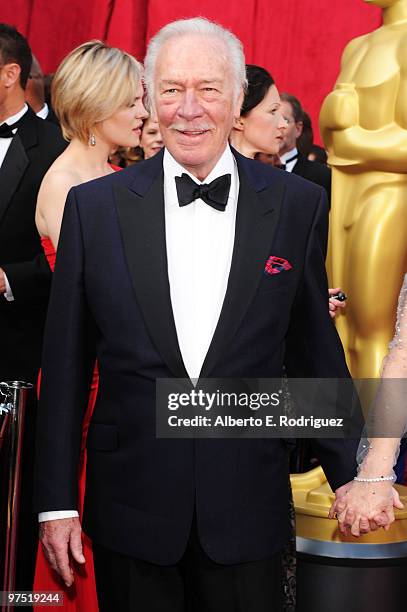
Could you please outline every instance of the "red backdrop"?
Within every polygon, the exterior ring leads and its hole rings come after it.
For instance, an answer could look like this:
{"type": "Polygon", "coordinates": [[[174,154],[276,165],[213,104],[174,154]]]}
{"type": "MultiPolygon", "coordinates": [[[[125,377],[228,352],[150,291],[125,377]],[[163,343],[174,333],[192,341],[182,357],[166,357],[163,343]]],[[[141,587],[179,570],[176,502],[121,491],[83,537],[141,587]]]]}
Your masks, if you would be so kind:
{"type": "Polygon", "coordinates": [[[0,21],[14,24],[27,37],[45,72],[53,72],[64,55],[77,45],[92,38],[101,38],[130,52],[142,61],[147,40],[166,22],[179,18],[200,15],[213,19],[234,31],[244,43],[247,62],[260,64],[272,72],[280,91],[285,90],[298,96],[312,117],[315,129],[322,100],[331,89],[338,74],[340,57],[346,43],[354,37],[375,29],[380,23],[380,10],[367,4],[362,0],[271,0],[201,0],[197,10],[194,0],[71,0],[0,0],[0,21]]]}

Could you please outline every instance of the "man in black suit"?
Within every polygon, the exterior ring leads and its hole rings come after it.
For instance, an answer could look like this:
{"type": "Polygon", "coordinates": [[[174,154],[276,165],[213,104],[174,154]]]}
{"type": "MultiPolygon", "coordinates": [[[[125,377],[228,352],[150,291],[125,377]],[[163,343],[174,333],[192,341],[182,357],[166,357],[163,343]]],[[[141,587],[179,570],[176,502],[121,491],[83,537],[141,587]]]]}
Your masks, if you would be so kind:
{"type": "MultiPolygon", "coordinates": [[[[37,195],[43,176],[56,157],[63,151],[65,144],[58,128],[38,118],[25,102],[25,88],[31,66],[31,51],[25,38],[9,25],[0,24],[0,336],[1,340],[0,381],[19,380],[35,383],[38,375],[43,331],[51,277],[51,273],[42,250],[34,219],[37,195]]],[[[31,491],[36,402],[34,391],[28,401],[24,443],[21,527],[19,542],[25,553],[18,555],[18,588],[31,589],[34,554],[31,549],[35,544],[31,491]]]]}
{"type": "MultiPolygon", "coordinates": [[[[202,18],[170,23],[151,40],[145,63],[145,81],[156,110],[166,149],[149,160],[119,172],[71,189],[65,209],[45,337],[36,476],[36,508],[40,512],[41,538],[50,562],[69,586],[73,580],[68,551],[79,564],[83,562],[77,506],[77,464],[81,440],[81,427],[95,355],[99,363],[100,387],[87,439],[87,484],[83,525],[92,539],[100,610],[163,612],[238,612],[268,612],[280,610],[280,553],[288,534],[288,470],[285,446],[280,439],[169,439],[156,437],[155,404],[157,378],[261,378],[281,376],[283,363],[291,376],[349,377],[341,345],[328,313],[326,301],[327,289],[321,231],[326,233],[328,212],[325,192],[316,185],[241,156],[227,144],[234,118],[239,116],[245,78],[245,62],[240,42],[229,32],[202,18]]],[[[343,496],[355,470],[356,441],[342,440],[315,440],[315,446],[333,489],[343,496]]]]}
{"type": "Polygon", "coordinates": [[[329,206],[330,208],[331,194],[331,170],[323,164],[309,160],[299,152],[296,146],[296,142],[302,132],[303,125],[302,121],[303,111],[300,101],[293,95],[286,93],[282,93],[281,96],[283,114],[286,120],[286,126],[283,136],[283,140],[280,147],[279,156],[283,167],[286,171],[294,173],[323,187],[327,193],[329,206]]]}
{"type": "Polygon", "coordinates": [[[44,175],[54,160],[64,149],[66,145],[58,128],[39,119],[26,104],[24,92],[31,67],[31,52],[27,42],[14,28],[5,24],[0,24],[0,62],[1,66],[0,93],[0,188],[1,192],[0,209],[0,295],[0,318],[2,349],[7,358],[1,361],[0,379],[21,378],[35,383],[40,363],[41,342],[51,276],[50,270],[42,251],[40,240],[35,224],[35,210],[38,191],[44,175]]]}

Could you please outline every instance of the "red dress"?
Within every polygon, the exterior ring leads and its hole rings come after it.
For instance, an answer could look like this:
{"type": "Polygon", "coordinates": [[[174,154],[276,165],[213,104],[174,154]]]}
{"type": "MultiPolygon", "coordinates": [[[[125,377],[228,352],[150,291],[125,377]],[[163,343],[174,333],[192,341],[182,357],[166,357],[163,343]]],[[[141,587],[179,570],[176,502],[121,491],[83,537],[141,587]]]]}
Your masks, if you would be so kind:
{"type": "MultiPolygon", "coordinates": [[[[82,532],[83,552],[87,562],[83,565],[73,562],[74,576],[74,583],[70,588],[66,587],[59,576],[50,566],[45,557],[41,544],[38,547],[33,589],[35,591],[62,591],[64,596],[64,605],[57,609],[72,612],[98,612],[98,608],[91,540],[82,532]]],[[[95,365],[88,403],[83,425],[81,450],[78,479],[79,485],[79,509],[80,519],[82,518],[86,476],[86,436],[96,400],[98,384],[98,371],[95,365]]],[[[53,272],[55,265],[56,253],[50,238],[42,238],[41,243],[50,266],[53,272]]],[[[43,608],[33,607],[35,611],[42,612],[43,608]]]]}

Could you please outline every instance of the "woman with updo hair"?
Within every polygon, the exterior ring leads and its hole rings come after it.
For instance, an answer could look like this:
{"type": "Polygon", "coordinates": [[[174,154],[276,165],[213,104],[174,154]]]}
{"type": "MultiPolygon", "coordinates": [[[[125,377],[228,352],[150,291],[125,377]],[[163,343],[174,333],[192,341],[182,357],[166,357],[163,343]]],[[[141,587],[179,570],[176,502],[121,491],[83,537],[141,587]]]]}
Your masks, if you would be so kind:
{"type": "MultiPolygon", "coordinates": [[[[247,85],[241,109],[240,116],[235,122],[230,135],[230,143],[238,152],[247,157],[275,165],[268,158],[277,158],[283,137],[283,133],[287,123],[282,113],[280,96],[274,80],[270,73],[265,69],[256,65],[246,65],[247,85]]],[[[331,318],[335,318],[338,310],[345,308],[345,302],[333,297],[342,291],[340,287],[329,288],[329,296],[328,307],[331,318]]]]}
{"type": "Polygon", "coordinates": [[[286,122],[282,114],[280,97],[273,78],[268,71],[257,65],[246,65],[247,87],[241,109],[240,117],[236,120],[231,133],[230,140],[233,147],[244,156],[254,158],[258,153],[271,154],[278,154],[283,135],[283,131],[286,126],[286,122]]]}
{"type": "MultiPolygon", "coordinates": [[[[53,107],[60,122],[63,134],[69,145],[50,167],[43,180],[38,197],[36,213],[36,223],[50,267],[54,269],[56,253],[66,197],[71,188],[80,184],[109,174],[117,170],[108,163],[109,154],[120,146],[136,148],[139,144],[142,124],[147,115],[143,103],[142,67],[132,56],[119,49],[110,47],[102,42],[95,40],[83,44],[72,51],[62,62],[54,76],[51,94],[53,107]]],[[[34,584],[34,591],[63,591],[64,601],[63,610],[94,612],[98,611],[91,543],[86,535],[82,534],[84,561],[78,563],[71,558],[71,581],[64,586],[54,569],[56,560],[45,557],[45,548],[39,546],[34,584]]],[[[86,456],[86,435],[97,394],[98,374],[95,366],[87,410],[84,416],[81,455],[79,469],[78,512],[82,519],[85,484],[86,456]]],[[[56,512],[45,512],[40,514],[40,536],[43,543],[47,538],[47,530],[52,529],[52,520],[73,516],[72,507],[56,512]]]]}

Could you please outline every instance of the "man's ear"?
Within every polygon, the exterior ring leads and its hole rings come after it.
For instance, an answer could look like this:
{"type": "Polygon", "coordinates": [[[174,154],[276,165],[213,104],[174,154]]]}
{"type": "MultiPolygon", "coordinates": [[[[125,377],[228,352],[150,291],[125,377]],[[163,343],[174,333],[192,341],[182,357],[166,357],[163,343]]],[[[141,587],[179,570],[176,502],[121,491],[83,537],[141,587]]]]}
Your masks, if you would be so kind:
{"type": "Polygon", "coordinates": [[[302,121],[298,121],[297,123],[296,121],[296,138],[298,139],[301,135],[303,131],[303,123],[302,121]]]}
{"type": "Polygon", "coordinates": [[[235,118],[236,118],[240,117],[241,109],[243,103],[244,97],[244,93],[243,88],[241,88],[234,110],[234,114],[235,118]]]}
{"type": "Polygon", "coordinates": [[[233,129],[234,129],[238,131],[243,131],[244,129],[244,118],[242,117],[236,117],[234,118],[233,129]]]}
{"type": "Polygon", "coordinates": [[[19,81],[20,77],[21,70],[20,66],[16,63],[10,63],[4,65],[1,70],[1,78],[3,85],[7,88],[11,87],[19,81]]]}

